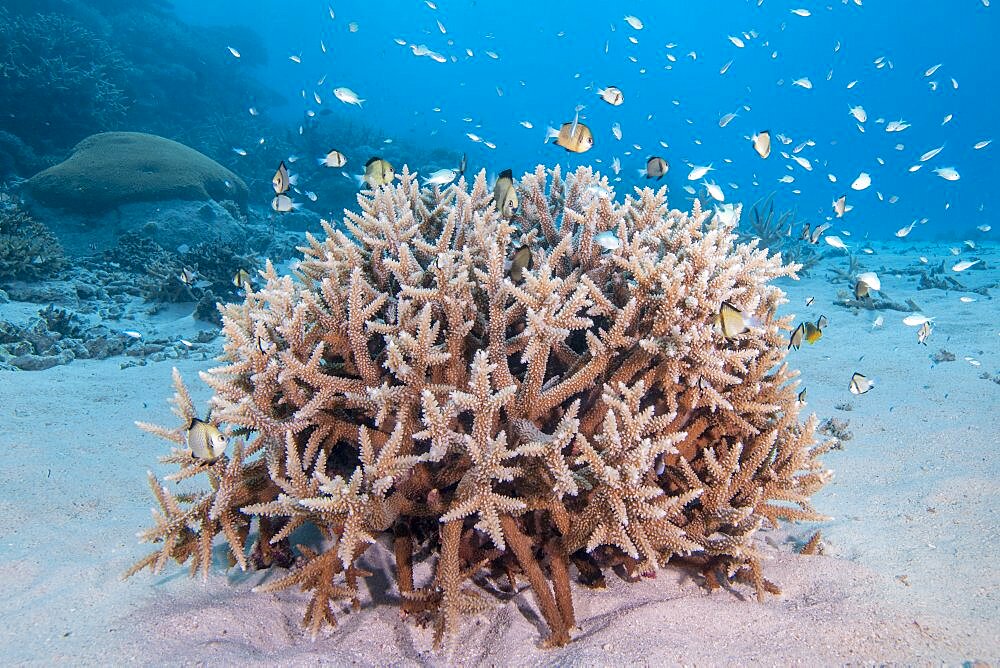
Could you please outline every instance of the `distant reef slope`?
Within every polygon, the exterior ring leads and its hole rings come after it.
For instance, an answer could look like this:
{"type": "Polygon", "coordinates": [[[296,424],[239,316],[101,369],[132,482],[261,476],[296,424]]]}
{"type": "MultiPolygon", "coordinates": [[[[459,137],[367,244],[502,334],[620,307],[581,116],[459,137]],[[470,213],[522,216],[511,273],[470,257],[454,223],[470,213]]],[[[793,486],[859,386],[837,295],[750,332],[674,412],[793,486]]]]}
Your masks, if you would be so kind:
{"type": "Polygon", "coordinates": [[[248,195],[247,186],[236,174],[198,151],[179,143],[156,135],[128,132],[112,132],[93,135],[78,143],[68,159],[35,175],[27,183],[29,193],[40,203],[47,206],[89,213],[101,213],[128,203],[172,200],[219,201],[233,200],[245,213],[248,195]]]}

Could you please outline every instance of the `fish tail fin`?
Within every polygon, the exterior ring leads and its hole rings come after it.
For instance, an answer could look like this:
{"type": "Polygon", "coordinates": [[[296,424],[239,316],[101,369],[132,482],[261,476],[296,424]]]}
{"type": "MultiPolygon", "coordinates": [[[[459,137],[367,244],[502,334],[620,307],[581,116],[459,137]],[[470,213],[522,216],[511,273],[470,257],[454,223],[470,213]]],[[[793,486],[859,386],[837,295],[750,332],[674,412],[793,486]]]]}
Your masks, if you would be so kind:
{"type": "Polygon", "coordinates": [[[548,143],[548,140],[554,138],[558,138],[559,134],[559,130],[558,130],[550,126],[546,128],[545,137],[545,143],[548,143]]]}
{"type": "Polygon", "coordinates": [[[354,174],[350,176],[355,182],[359,188],[365,185],[364,175],[360,175],[354,174]]]}

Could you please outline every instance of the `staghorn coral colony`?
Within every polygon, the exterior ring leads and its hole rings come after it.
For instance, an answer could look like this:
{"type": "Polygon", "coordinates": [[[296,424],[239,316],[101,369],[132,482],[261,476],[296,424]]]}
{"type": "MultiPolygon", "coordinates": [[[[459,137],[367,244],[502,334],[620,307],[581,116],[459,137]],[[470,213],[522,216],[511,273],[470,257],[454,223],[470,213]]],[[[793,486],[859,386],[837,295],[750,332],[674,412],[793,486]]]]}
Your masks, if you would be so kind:
{"type": "Polygon", "coordinates": [[[347,211],[342,230],[328,225],[324,241],[310,236],[295,276],[279,276],[270,264],[261,273],[267,284],[224,308],[224,363],[201,376],[215,392],[207,420],[231,439],[228,453],[213,462],[195,458],[185,444],[196,410],[175,372],[177,428],[139,425],[178,444],[166,461],[180,467],[168,480],[200,478],[209,484],[203,492],[173,495],[151,472],[148,479],[161,508],[142,540],[161,545],[127,572],[160,571],[171,558],[208,577],[213,539],[221,532],[240,568],[291,565],[290,571],[257,587],[265,592],[294,587],[311,593],[303,623],[314,636],[349,602],[357,606],[365,552],[378,540],[394,551],[401,607],[419,620],[434,623],[436,641],[458,629],[461,616],[489,606],[483,578],[527,579],[550,632],[547,645],[566,644],[575,625],[570,568],[588,585],[600,586],[605,568],[622,567],[633,577],[651,573],[674,559],[700,568],[709,587],[744,583],[760,598],[779,589],[764,578],[753,534],[766,522],[822,519],[808,501],[830,476],[817,459],[828,446],[815,441],[816,417],[799,422],[795,373],[784,364],[789,317],[774,317],[784,293],[769,282],[796,270],[752,243],[736,243],[735,221],[709,215],[696,200],[690,214],[668,209],[665,190],[642,189],[616,203],[606,179],[583,167],[568,176],[539,167],[518,183],[519,211],[508,221],[499,216],[483,174],[445,189],[423,189],[405,168],[399,184],[359,193],[360,213],[347,211]],[[723,301],[738,307],[753,326],[723,335],[717,321],[723,301]],[[415,582],[414,562],[433,560],[433,578],[415,582]],[[257,530],[256,544],[248,550],[252,526],[257,530]]]}

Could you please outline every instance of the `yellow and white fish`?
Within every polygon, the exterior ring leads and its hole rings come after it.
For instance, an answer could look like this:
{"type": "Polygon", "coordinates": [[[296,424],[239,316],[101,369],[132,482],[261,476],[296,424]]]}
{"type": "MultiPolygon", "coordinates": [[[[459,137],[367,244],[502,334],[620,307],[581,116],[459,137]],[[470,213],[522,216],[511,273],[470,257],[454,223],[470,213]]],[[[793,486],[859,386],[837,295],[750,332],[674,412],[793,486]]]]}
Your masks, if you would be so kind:
{"type": "Polygon", "coordinates": [[[510,219],[517,210],[519,203],[513,178],[511,169],[507,169],[500,173],[494,186],[494,201],[498,211],[503,218],[510,219]]]}
{"type": "Polygon", "coordinates": [[[526,270],[531,270],[533,265],[533,260],[530,247],[527,245],[523,245],[516,250],[512,259],[505,262],[509,277],[515,284],[520,283],[523,279],[523,272],[526,270]]]}
{"type": "Polygon", "coordinates": [[[720,328],[724,337],[728,339],[732,339],[747,331],[752,327],[759,327],[763,323],[758,319],[751,316],[745,315],[743,311],[728,301],[723,301],[716,317],[716,321],[720,328]]]}
{"type": "Polygon", "coordinates": [[[391,184],[396,175],[394,169],[391,163],[379,157],[375,156],[366,161],[364,174],[360,177],[360,181],[366,184],[371,188],[391,184]]]}
{"type": "Polygon", "coordinates": [[[823,337],[822,329],[817,322],[817,325],[807,321],[802,324],[804,333],[804,338],[811,346],[823,337]]]}
{"type": "Polygon", "coordinates": [[[234,286],[247,290],[252,288],[251,276],[247,270],[243,268],[239,268],[235,273],[232,280],[234,286]]]}
{"type": "Polygon", "coordinates": [[[276,195],[281,195],[288,192],[293,182],[288,173],[288,171],[284,161],[281,161],[272,179],[273,188],[276,195]]]}
{"type": "Polygon", "coordinates": [[[193,417],[186,431],[186,443],[194,458],[211,464],[224,454],[228,441],[215,425],[193,417]]]}
{"type": "Polygon", "coordinates": [[[571,123],[569,122],[563,124],[559,130],[552,128],[548,128],[546,134],[546,140],[553,138],[555,139],[554,143],[570,152],[581,153],[588,151],[594,144],[593,135],[589,127],[577,120],[571,123]]]}

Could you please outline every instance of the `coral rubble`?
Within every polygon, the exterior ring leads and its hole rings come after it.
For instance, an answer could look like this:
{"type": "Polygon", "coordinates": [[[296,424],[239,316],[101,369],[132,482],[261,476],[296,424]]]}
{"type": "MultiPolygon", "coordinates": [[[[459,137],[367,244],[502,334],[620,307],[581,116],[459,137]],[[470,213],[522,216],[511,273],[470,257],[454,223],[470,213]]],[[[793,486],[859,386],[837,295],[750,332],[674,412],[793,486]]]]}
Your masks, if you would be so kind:
{"type": "Polygon", "coordinates": [[[224,308],[224,364],[201,375],[215,391],[208,419],[231,437],[230,453],[212,462],[195,459],[185,445],[186,429],[198,415],[181,379],[175,373],[177,428],[139,425],[177,444],[163,461],[180,467],[168,480],[200,478],[208,482],[205,491],[175,496],[151,473],[149,482],[161,508],[142,539],[160,545],[128,571],[160,570],[172,559],[207,577],[214,538],[222,533],[234,565],[286,563],[290,546],[299,554],[292,570],[258,588],[271,591],[293,586],[312,593],[303,624],[314,634],[335,623],[342,600],[357,605],[366,549],[380,540],[393,550],[402,609],[435,626],[435,642],[489,602],[482,578],[527,579],[551,634],[547,645],[566,644],[575,625],[570,565],[591,585],[603,582],[602,569],[618,567],[633,577],[651,574],[672,559],[695,564],[710,587],[744,582],[761,598],[779,590],[765,578],[753,535],[764,523],[820,519],[809,498],[830,476],[817,459],[829,445],[815,441],[816,417],[800,422],[795,374],[784,362],[790,317],[775,317],[785,295],[769,281],[796,271],[753,243],[737,243],[734,225],[703,212],[697,199],[690,214],[668,209],[664,190],[643,189],[616,203],[606,179],[583,167],[568,175],[539,167],[518,183],[519,210],[509,222],[498,215],[484,174],[444,189],[422,189],[405,168],[400,184],[358,194],[359,212],[347,211],[343,229],[326,225],[326,239],[309,238],[295,276],[279,276],[270,264],[261,273],[265,284],[224,308]],[[750,326],[724,337],[716,321],[723,301],[741,310],[750,326]],[[433,578],[417,583],[413,561],[436,554],[433,578]],[[511,259],[526,247],[532,259],[512,278],[511,259]],[[321,546],[298,530],[308,525],[323,534],[321,546]],[[256,547],[247,548],[256,526],[256,547]]]}

